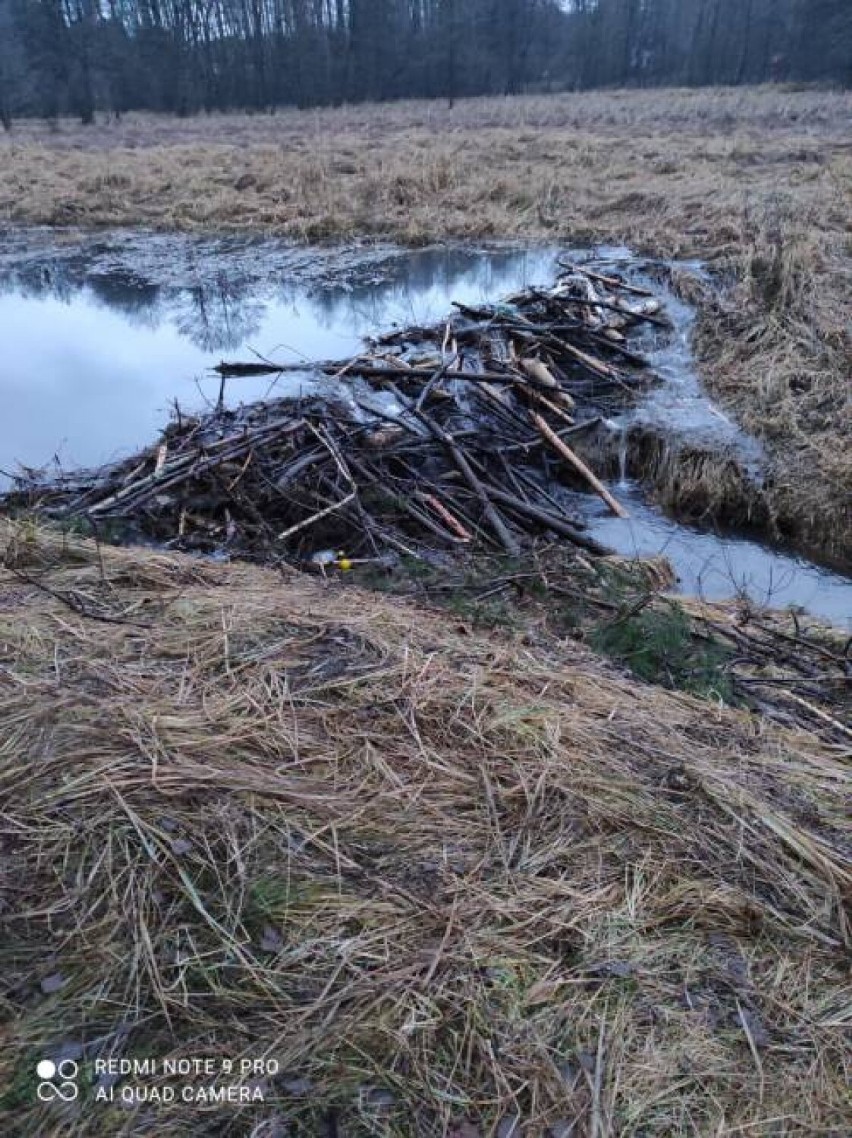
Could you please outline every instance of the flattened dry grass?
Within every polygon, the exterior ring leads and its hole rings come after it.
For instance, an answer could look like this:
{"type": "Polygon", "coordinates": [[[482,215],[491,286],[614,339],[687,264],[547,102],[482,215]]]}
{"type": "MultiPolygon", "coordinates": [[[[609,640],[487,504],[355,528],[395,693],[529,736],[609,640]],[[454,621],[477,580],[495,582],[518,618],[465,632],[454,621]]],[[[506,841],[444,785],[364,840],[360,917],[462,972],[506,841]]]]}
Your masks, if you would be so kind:
{"type": "Polygon", "coordinates": [[[810,734],[628,680],[575,644],[546,649],[470,629],[427,609],[309,578],[92,544],[1,521],[6,566],[0,573],[0,839],[3,848],[2,969],[4,1133],[211,1135],[331,1134],[443,1135],[526,1134],[841,1134],[848,1126],[849,897],[849,753],[810,734]],[[199,1056],[277,1058],[282,1074],[264,1081],[265,1104],[203,1112],[193,1105],[123,1108],[91,1102],[90,1067],[96,1057],[199,1056]],[[29,1081],[36,1058],[64,1049],[83,1064],[84,1099],[68,1117],[35,1101],[29,1081]],[[80,603],[103,619],[81,618],[80,603]]]}
{"type": "Polygon", "coordinates": [[[702,257],[728,286],[721,303],[709,289],[697,294],[701,317],[697,340],[704,380],[748,429],[764,438],[773,456],[767,494],[781,530],[848,563],[852,562],[852,344],[850,340],[852,221],[852,93],[762,87],[757,89],[613,92],[461,101],[454,108],[435,102],[173,120],[137,114],[89,129],[63,122],[55,132],[40,124],[20,124],[0,142],[0,220],[64,226],[135,226],[202,231],[221,228],[282,234],[303,241],[378,235],[413,243],[446,238],[512,237],[625,242],[661,256],[702,257]]]}

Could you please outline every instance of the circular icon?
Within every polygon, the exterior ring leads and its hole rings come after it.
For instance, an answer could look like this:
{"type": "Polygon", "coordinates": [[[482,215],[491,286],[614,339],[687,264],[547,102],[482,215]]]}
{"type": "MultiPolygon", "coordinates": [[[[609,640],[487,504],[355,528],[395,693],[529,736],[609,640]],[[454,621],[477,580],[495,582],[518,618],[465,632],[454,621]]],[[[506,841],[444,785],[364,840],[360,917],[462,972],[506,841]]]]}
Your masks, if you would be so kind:
{"type": "Polygon", "coordinates": [[[66,1102],[74,1101],[77,1097],[79,1092],[77,1086],[73,1083],[69,1082],[65,1082],[58,1085],[51,1082],[43,1082],[38,1084],[37,1091],[37,1095],[40,1100],[44,1102],[49,1102],[58,1098],[66,1102]]]}
{"type": "Polygon", "coordinates": [[[62,1060],[57,1064],[51,1060],[45,1059],[38,1062],[36,1069],[38,1077],[42,1080],[37,1087],[37,1096],[41,1102],[49,1102],[59,1099],[65,1102],[70,1102],[76,1099],[79,1093],[79,1089],[73,1081],[78,1075],[78,1065],[74,1060],[68,1059],[62,1060]],[[63,1081],[58,1084],[52,1081],[57,1076],[63,1081]]]}

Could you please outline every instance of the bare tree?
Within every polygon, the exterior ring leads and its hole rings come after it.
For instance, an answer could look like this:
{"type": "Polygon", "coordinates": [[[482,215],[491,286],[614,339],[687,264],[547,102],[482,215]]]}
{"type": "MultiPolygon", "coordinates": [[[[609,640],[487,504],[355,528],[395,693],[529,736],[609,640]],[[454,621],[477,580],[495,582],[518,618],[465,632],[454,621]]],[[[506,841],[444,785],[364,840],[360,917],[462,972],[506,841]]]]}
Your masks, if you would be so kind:
{"type": "Polygon", "coordinates": [[[90,123],[98,110],[119,114],[133,107],[188,114],[203,110],[239,108],[262,110],[285,104],[306,105],[417,96],[454,98],[472,94],[618,85],[738,83],[767,81],[781,76],[852,84],[852,3],[848,0],[0,0],[0,120],[8,129],[15,115],[73,113],[90,123]]]}

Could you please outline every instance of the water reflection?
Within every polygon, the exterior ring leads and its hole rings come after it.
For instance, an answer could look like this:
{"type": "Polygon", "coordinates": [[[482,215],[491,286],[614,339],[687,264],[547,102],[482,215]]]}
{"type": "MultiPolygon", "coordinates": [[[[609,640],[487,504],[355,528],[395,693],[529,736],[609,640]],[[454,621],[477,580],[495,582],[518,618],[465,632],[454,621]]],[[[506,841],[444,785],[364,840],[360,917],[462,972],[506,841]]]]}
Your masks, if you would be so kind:
{"type": "MultiPolygon", "coordinates": [[[[5,410],[0,426],[0,467],[9,472],[19,463],[37,468],[56,461],[65,468],[106,462],[154,440],[175,400],[188,411],[216,398],[219,380],[208,371],[222,357],[252,359],[252,351],[286,362],[345,357],[361,349],[363,338],[398,324],[434,322],[446,316],[453,300],[474,303],[553,278],[557,253],[553,248],[535,251],[432,248],[407,253],[384,245],[360,250],[297,250],[278,242],[129,235],[59,246],[46,240],[0,246],[0,326],[3,330],[4,355],[0,367],[0,388],[5,410]]],[[[231,380],[225,395],[231,403],[261,398],[269,391],[269,379],[231,380]]],[[[306,389],[307,377],[296,375],[278,383],[275,395],[296,394],[306,389]]]]}
{"type": "Polygon", "coordinates": [[[315,264],[309,266],[291,247],[274,242],[197,241],[194,247],[175,237],[174,263],[159,265],[139,256],[138,243],[131,238],[108,245],[100,243],[69,252],[54,248],[22,257],[0,256],[0,295],[31,299],[51,298],[73,305],[86,299],[123,315],[132,326],[151,329],[170,322],[202,352],[234,351],[262,332],[277,310],[298,319],[300,306],[308,299],[317,326],[330,332],[341,327],[374,330],[395,322],[437,319],[447,313],[452,299],[473,302],[530,282],[548,280],[555,271],[556,250],[546,249],[536,251],[433,248],[407,252],[380,247],[360,257],[349,250],[317,250],[315,264]]]}

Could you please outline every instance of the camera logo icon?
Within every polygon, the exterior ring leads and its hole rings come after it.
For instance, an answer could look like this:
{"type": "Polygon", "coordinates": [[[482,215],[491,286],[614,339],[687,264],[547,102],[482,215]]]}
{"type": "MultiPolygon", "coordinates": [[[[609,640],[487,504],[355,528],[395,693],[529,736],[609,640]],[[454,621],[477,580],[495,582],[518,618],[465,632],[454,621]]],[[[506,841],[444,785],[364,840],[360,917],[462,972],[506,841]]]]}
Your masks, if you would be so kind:
{"type": "Polygon", "coordinates": [[[72,1102],[78,1097],[79,1089],[75,1081],[78,1074],[78,1064],[70,1059],[62,1060],[58,1064],[48,1059],[44,1059],[37,1064],[36,1073],[40,1081],[37,1087],[37,1096],[41,1102],[50,1102],[58,1099],[67,1102],[72,1102]]]}

